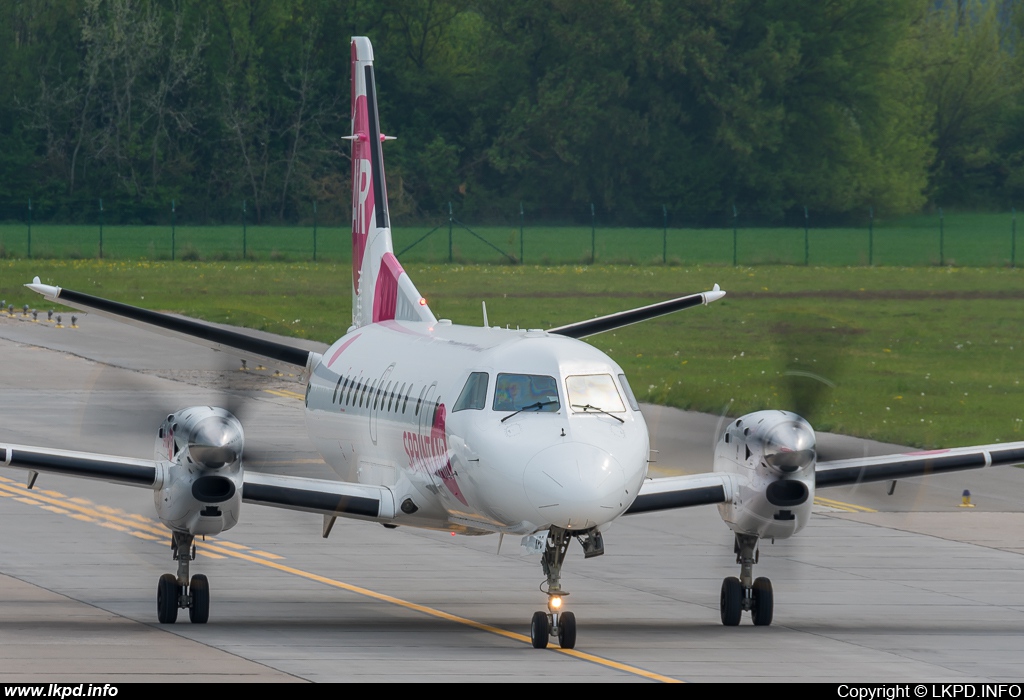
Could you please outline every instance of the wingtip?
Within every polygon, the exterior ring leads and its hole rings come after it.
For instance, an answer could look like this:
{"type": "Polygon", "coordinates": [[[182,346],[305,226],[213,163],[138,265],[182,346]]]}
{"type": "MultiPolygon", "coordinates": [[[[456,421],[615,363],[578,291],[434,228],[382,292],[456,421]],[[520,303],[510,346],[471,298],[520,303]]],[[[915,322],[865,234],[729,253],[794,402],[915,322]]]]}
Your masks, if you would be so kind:
{"type": "Polygon", "coordinates": [[[34,276],[32,283],[24,285],[31,290],[42,295],[49,300],[56,300],[56,299],[62,289],[57,286],[42,284],[39,276],[34,276]]]}
{"type": "Polygon", "coordinates": [[[726,291],[722,290],[717,282],[713,287],[712,291],[703,293],[705,306],[726,296],[726,291]]]}

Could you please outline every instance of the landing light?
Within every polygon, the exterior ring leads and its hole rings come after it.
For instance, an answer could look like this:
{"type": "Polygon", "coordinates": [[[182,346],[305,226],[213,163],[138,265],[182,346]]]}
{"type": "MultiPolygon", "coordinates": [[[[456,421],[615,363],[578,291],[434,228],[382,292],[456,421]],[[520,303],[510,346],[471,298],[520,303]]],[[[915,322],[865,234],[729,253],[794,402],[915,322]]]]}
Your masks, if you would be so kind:
{"type": "Polygon", "coordinates": [[[559,596],[554,596],[549,600],[549,605],[552,610],[557,610],[561,608],[562,602],[562,598],[559,596]]]}

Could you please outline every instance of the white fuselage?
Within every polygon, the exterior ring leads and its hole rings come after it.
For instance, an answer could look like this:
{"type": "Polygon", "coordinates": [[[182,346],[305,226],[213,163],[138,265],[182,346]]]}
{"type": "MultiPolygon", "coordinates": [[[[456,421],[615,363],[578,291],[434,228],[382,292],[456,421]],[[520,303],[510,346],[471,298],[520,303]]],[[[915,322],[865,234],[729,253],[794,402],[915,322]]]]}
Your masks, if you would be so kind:
{"type": "Polygon", "coordinates": [[[649,440],[646,425],[629,392],[621,368],[603,353],[580,341],[536,331],[457,326],[443,320],[433,323],[390,321],[356,328],[333,344],[310,374],[306,399],[307,426],[317,449],[342,480],[388,487],[401,508],[393,523],[479,534],[492,532],[529,533],[554,525],[576,531],[598,527],[621,515],[634,500],[647,471],[649,440]],[[541,400],[508,394],[541,390],[541,400]],[[515,413],[507,406],[530,407],[515,413]]]}

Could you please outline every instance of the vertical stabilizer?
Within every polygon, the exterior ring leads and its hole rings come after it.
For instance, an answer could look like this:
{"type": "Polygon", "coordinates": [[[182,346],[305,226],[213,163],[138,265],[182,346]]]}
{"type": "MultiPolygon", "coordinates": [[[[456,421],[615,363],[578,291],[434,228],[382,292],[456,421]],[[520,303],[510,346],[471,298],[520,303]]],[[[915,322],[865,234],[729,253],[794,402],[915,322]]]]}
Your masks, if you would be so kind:
{"type": "Polygon", "coordinates": [[[385,138],[380,130],[373,67],[373,55],[371,43],[367,37],[353,37],[351,45],[352,67],[351,101],[352,109],[352,193],[352,277],[353,293],[352,326],[359,327],[372,323],[390,320],[402,320],[434,322],[435,318],[395,256],[392,243],[384,173],[382,148],[385,138]]]}

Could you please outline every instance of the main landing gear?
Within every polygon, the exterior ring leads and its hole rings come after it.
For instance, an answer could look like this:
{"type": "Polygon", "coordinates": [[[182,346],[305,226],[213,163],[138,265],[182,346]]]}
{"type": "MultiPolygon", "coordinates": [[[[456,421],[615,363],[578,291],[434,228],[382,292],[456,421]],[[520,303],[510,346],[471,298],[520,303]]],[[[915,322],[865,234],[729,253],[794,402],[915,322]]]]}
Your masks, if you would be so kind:
{"type": "Polygon", "coordinates": [[[193,535],[186,533],[172,532],[172,547],[173,559],[178,562],[177,575],[168,573],[160,576],[157,592],[157,605],[158,621],[162,624],[172,624],[176,621],[179,608],[188,609],[190,621],[196,624],[205,624],[209,617],[210,593],[208,578],[204,575],[198,574],[189,579],[189,570],[190,562],[195,559],[196,553],[193,535]]]}
{"type": "Polygon", "coordinates": [[[720,605],[722,624],[728,626],[735,626],[739,624],[743,611],[750,611],[754,625],[767,626],[771,624],[773,616],[773,592],[770,580],[764,576],[753,580],[753,566],[757,561],[759,552],[756,548],[758,539],[756,536],[735,534],[735,550],[738,562],[741,566],[740,578],[728,577],[723,580],[720,605]]]}
{"type": "Polygon", "coordinates": [[[597,529],[573,532],[554,526],[549,529],[541,562],[546,578],[546,591],[548,598],[547,612],[541,611],[534,612],[531,622],[531,641],[534,648],[542,649],[547,647],[550,636],[555,635],[562,649],[574,649],[577,635],[576,619],[574,613],[562,610],[564,600],[569,594],[560,587],[560,571],[570,542],[573,536],[577,537],[583,547],[585,558],[599,556],[604,553],[603,537],[597,529]]]}

